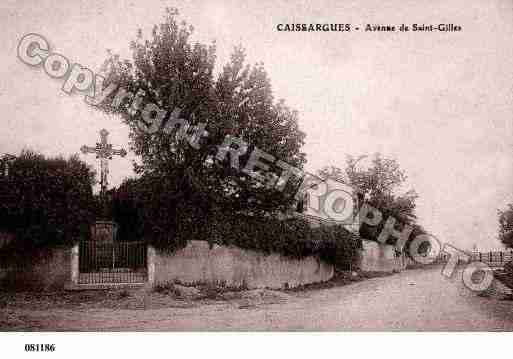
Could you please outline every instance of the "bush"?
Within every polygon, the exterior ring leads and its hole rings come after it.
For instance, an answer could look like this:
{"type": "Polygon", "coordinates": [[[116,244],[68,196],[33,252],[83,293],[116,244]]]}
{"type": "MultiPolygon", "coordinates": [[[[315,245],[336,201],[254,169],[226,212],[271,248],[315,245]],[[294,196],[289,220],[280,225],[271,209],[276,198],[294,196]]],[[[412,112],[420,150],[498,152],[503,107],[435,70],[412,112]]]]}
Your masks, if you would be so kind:
{"type": "Polygon", "coordinates": [[[127,179],[117,189],[110,191],[110,213],[107,215],[119,225],[118,237],[126,241],[135,241],[144,240],[160,248],[164,248],[170,251],[184,247],[188,239],[194,235],[196,228],[193,218],[202,218],[193,211],[194,206],[171,199],[174,188],[170,186],[168,178],[157,176],[145,176],[138,179],[127,179]]]}
{"type": "Polygon", "coordinates": [[[233,245],[241,248],[259,251],[268,254],[277,253],[290,258],[298,259],[310,256],[315,256],[342,269],[351,269],[358,256],[358,249],[362,248],[361,239],[340,225],[311,228],[308,222],[299,218],[292,218],[285,220],[268,217],[259,217],[225,214],[218,214],[214,217],[210,217],[196,224],[196,235],[190,238],[208,241],[212,244],[233,245]]]}
{"type": "Polygon", "coordinates": [[[357,235],[350,232],[342,225],[337,225],[335,226],[323,226],[318,228],[312,229],[313,235],[320,244],[319,255],[323,260],[336,266],[336,268],[344,270],[353,270],[359,255],[359,250],[363,248],[361,238],[357,235]]]}
{"type": "Polygon", "coordinates": [[[268,254],[275,253],[297,259],[309,256],[316,256],[343,269],[351,269],[362,246],[359,236],[351,233],[342,226],[323,226],[312,229],[306,220],[301,218],[278,219],[275,215],[251,215],[219,208],[213,200],[208,200],[199,195],[177,199],[175,182],[166,177],[156,176],[144,176],[136,180],[126,180],[112,195],[114,220],[120,225],[120,233],[128,232],[125,237],[137,240],[143,239],[155,247],[168,252],[184,247],[189,240],[204,240],[211,244],[232,245],[245,249],[250,249],[268,254]]]}
{"type": "Polygon", "coordinates": [[[69,244],[88,234],[90,223],[94,221],[95,201],[92,190],[95,174],[86,163],[79,160],[77,156],[73,156],[66,160],[60,157],[54,158],[47,158],[40,154],[30,151],[24,151],[10,164],[8,176],[0,177],[0,230],[16,234],[15,246],[28,249],[54,245],[69,244]]]}

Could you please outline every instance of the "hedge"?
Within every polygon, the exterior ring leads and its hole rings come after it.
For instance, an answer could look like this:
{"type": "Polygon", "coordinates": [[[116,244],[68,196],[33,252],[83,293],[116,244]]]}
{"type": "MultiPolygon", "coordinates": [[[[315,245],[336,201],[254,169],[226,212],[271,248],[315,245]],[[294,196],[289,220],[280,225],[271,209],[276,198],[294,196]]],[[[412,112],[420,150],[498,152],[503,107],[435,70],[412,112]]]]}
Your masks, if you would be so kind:
{"type": "Polygon", "coordinates": [[[168,241],[155,241],[151,244],[162,249],[175,249],[183,246],[191,239],[208,241],[211,245],[215,244],[224,245],[233,245],[240,248],[254,250],[268,254],[277,253],[290,258],[298,259],[310,256],[315,256],[344,270],[352,269],[359,254],[358,249],[362,249],[362,243],[360,237],[350,232],[341,225],[325,226],[311,228],[306,220],[298,218],[291,218],[284,220],[268,217],[255,217],[246,215],[218,214],[208,218],[204,218],[194,223],[187,221],[174,230],[172,235],[168,236],[168,241]]]}
{"type": "Polygon", "coordinates": [[[93,220],[96,205],[92,190],[95,174],[90,167],[75,156],[65,159],[61,157],[48,158],[36,152],[25,150],[9,164],[8,176],[0,176],[0,230],[16,234],[14,246],[23,249],[27,249],[65,244],[70,244],[88,235],[89,227],[93,220]]]}
{"type": "Polygon", "coordinates": [[[363,248],[360,237],[348,231],[342,226],[323,226],[313,229],[305,219],[295,217],[283,220],[278,219],[276,215],[256,216],[218,208],[216,204],[205,200],[199,195],[195,197],[181,197],[178,201],[174,195],[176,189],[173,182],[165,178],[148,176],[137,180],[133,179],[126,180],[119,188],[112,192],[112,217],[120,226],[120,240],[143,240],[160,249],[169,252],[184,247],[189,240],[204,240],[212,244],[231,245],[266,253],[276,253],[293,258],[303,258],[307,256],[316,256],[343,269],[351,269],[358,255],[358,249],[363,248]]]}

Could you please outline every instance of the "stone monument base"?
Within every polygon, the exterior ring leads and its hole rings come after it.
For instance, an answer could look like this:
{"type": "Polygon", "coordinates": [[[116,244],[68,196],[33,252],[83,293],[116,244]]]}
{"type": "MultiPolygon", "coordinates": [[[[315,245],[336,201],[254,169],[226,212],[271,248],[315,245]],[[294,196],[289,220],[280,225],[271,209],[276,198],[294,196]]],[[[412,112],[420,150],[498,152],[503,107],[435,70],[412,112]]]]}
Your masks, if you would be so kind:
{"type": "Polygon", "coordinates": [[[91,227],[91,240],[99,242],[114,242],[117,238],[117,234],[118,226],[115,222],[111,221],[96,221],[91,227]]]}

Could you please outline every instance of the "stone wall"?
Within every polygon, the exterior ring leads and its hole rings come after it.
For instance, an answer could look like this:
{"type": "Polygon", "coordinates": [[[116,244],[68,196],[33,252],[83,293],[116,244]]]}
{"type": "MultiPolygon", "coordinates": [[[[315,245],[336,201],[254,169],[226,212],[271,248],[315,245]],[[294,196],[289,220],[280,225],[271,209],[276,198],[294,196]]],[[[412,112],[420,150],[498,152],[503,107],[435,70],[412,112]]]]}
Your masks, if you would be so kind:
{"type": "Polygon", "coordinates": [[[56,248],[40,250],[39,252],[30,254],[23,263],[10,264],[6,263],[0,263],[0,286],[9,286],[24,290],[58,290],[63,289],[71,282],[71,249],[68,247],[60,247],[56,248]]]}
{"type": "Polygon", "coordinates": [[[373,271],[388,272],[405,270],[406,262],[404,255],[397,257],[395,253],[395,247],[391,245],[382,244],[374,241],[362,240],[363,249],[361,252],[358,265],[359,269],[363,271],[373,271]]]}
{"type": "Polygon", "coordinates": [[[332,278],[334,271],[333,266],[325,263],[313,257],[309,257],[299,260],[289,259],[277,254],[266,255],[252,250],[244,250],[239,248],[215,245],[211,249],[206,241],[190,241],[186,247],[171,254],[167,254],[150,248],[149,253],[149,281],[154,285],[178,281],[185,283],[210,283],[217,284],[222,283],[229,287],[265,288],[273,288],[294,287],[305,284],[326,281],[332,278]]]}

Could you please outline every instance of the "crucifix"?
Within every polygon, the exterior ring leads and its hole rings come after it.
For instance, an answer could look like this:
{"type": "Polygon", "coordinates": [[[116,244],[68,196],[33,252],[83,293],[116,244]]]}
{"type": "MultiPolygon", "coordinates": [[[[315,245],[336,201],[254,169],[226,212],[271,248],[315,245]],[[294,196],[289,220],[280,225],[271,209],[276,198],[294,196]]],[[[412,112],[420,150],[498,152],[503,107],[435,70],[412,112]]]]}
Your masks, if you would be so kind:
{"type": "Polygon", "coordinates": [[[112,144],[107,143],[107,138],[109,133],[106,129],[102,129],[99,133],[100,133],[100,142],[96,142],[96,147],[82,146],[80,150],[83,154],[91,153],[96,154],[96,158],[100,158],[100,173],[101,171],[100,180],[100,198],[104,199],[106,193],[108,182],[107,176],[109,171],[108,168],[108,160],[112,159],[113,155],[118,155],[122,157],[125,157],[127,153],[124,149],[117,150],[112,148],[112,144]]]}

